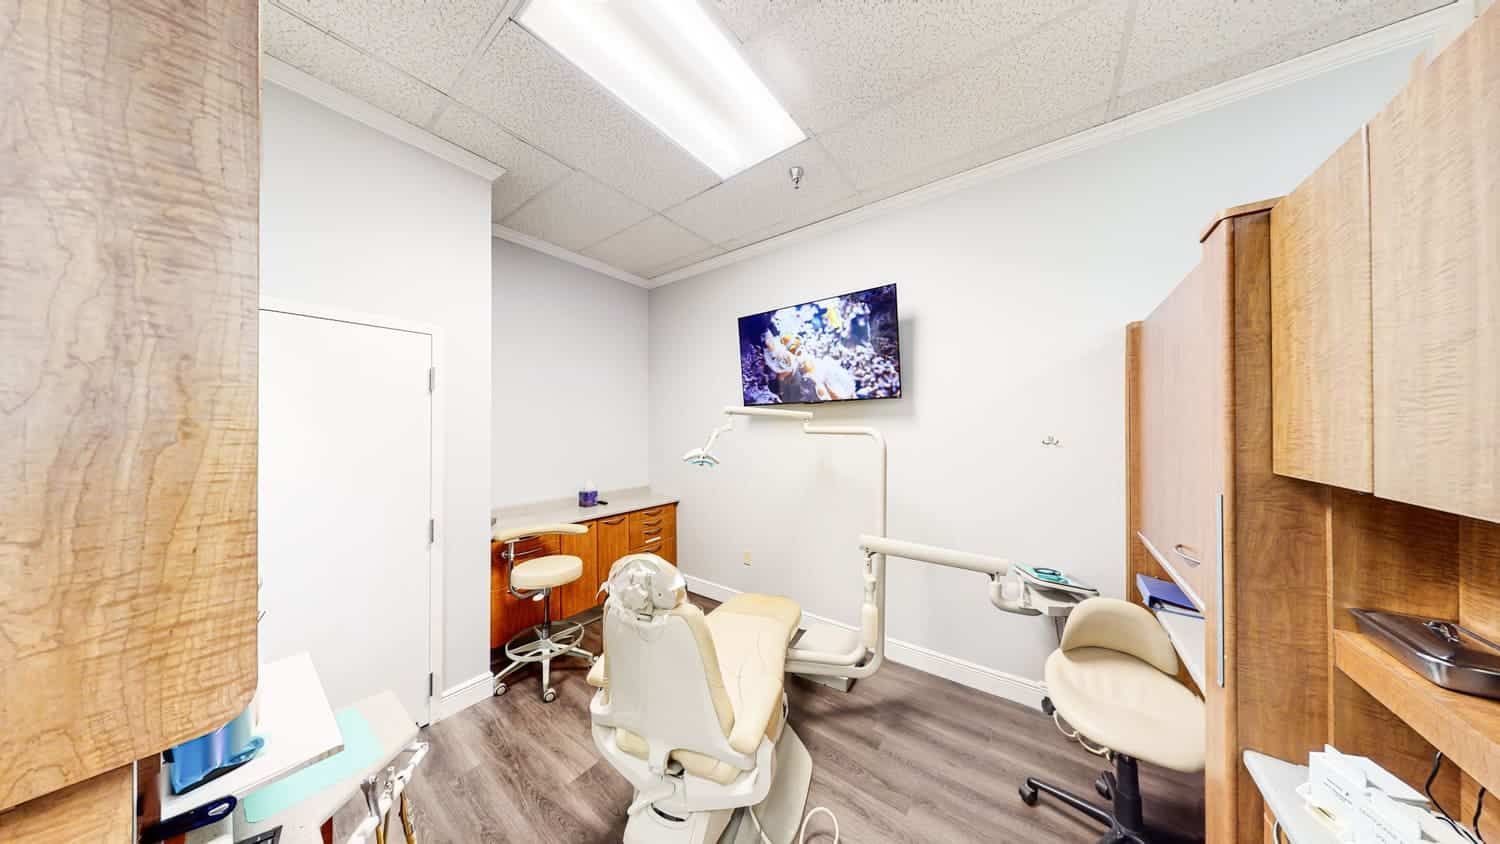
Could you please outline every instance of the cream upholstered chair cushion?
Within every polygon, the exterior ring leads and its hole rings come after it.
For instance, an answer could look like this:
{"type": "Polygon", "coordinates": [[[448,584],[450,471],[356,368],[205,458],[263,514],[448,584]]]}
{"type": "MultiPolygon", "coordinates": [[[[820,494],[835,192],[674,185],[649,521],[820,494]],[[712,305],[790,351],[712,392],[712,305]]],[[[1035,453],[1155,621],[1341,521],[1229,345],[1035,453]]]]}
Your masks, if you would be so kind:
{"type": "MultiPolygon", "coordinates": [[[[735,597],[704,616],[698,608],[687,601],[671,612],[688,622],[709,667],[708,653],[716,656],[717,670],[710,680],[710,694],[732,749],[753,755],[763,736],[776,742],[786,721],[781,704],[784,680],[786,648],[800,623],[801,609],[794,601],[776,596],[748,594],[735,597]]],[[[676,750],[671,755],[689,774],[722,784],[732,783],[744,771],[713,757],[687,750],[676,750]]],[[[616,741],[620,749],[639,758],[647,758],[648,744],[629,730],[617,729],[616,741]]],[[[607,653],[591,669],[587,682],[608,692],[607,653]]]]}
{"type": "Polygon", "coordinates": [[[579,557],[567,555],[550,555],[535,558],[515,565],[511,576],[511,584],[514,588],[530,590],[561,586],[573,582],[582,576],[582,561],[579,557]]]}
{"type": "Polygon", "coordinates": [[[1114,599],[1094,598],[1081,603],[1071,614],[1059,649],[1049,657],[1044,668],[1048,695],[1061,717],[1090,741],[1146,762],[1186,773],[1204,769],[1206,718],[1203,702],[1175,678],[1178,662],[1168,637],[1152,614],[1141,606],[1114,599]]]}

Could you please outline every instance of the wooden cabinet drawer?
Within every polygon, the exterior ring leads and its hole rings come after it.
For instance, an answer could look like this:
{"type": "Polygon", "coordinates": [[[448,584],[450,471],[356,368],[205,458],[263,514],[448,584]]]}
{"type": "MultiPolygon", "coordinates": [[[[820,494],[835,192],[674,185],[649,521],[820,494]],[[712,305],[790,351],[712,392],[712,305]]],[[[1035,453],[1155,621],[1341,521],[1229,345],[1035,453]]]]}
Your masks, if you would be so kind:
{"type": "MultiPolygon", "coordinates": [[[[599,583],[607,582],[610,570],[616,561],[630,552],[629,529],[627,513],[596,520],[597,546],[596,574],[599,583]]],[[[599,596],[598,601],[602,602],[604,596],[599,596]]]]}
{"type": "Polygon", "coordinates": [[[670,505],[628,513],[629,538],[631,549],[638,549],[657,544],[675,536],[675,507],[670,505]]]}

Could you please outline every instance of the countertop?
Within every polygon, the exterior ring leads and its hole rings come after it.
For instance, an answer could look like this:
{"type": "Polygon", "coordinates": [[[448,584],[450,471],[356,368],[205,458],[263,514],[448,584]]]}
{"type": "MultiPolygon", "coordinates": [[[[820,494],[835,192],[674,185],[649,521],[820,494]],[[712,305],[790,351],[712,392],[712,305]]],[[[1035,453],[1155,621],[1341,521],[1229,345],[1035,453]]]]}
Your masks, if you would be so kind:
{"type": "Polygon", "coordinates": [[[576,498],[558,499],[492,510],[492,531],[548,523],[575,523],[603,518],[677,502],[677,498],[652,491],[648,486],[629,489],[600,492],[599,499],[607,504],[590,508],[579,508],[576,503],[576,498]]]}

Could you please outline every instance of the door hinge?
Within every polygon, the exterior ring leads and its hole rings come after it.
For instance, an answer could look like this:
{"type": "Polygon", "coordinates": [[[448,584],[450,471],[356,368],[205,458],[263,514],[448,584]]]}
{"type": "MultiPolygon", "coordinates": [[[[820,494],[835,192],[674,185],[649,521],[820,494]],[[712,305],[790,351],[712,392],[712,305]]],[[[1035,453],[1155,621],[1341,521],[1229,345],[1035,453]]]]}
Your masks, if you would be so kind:
{"type": "Polygon", "coordinates": [[[435,518],[429,518],[429,545],[435,543],[435,518]]]}
{"type": "Polygon", "coordinates": [[[434,694],[434,674],[429,673],[429,697],[432,697],[434,694]]]}
{"type": "Polygon", "coordinates": [[[435,366],[429,368],[428,377],[428,388],[430,394],[435,392],[436,374],[436,370],[435,366]]]}

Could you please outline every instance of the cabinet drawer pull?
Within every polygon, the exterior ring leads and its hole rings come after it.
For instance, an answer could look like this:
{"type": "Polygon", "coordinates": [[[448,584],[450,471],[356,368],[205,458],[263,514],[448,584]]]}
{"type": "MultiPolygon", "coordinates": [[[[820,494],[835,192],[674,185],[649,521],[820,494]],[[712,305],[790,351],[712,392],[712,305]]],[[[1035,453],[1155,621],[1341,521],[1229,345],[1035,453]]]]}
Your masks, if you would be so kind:
{"type": "Polygon", "coordinates": [[[653,543],[662,541],[663,537],[659,536],[655,536],[648,539],[645,539],[642,543],[643,546],[653,543]]]}
{"type": "Polygon", "coordinates": [[[643,521],[642,524],[645,527],[650,527],[654,526],[661,525],[663,520],[661,519],[657,519],[653,521],[643,521]]]}
{"type": "Polygon", "coordinates": [[[601,520],[602,524],[613,526],[621,525],[625,520],[625,516],[621,516],[611,520],[601,520]]]}
{"type": "Polygon", "coordinates": [[[1202,563],[1201,559],[1188,554],[1184,549],[1188,547],[1180,543],[1173,546],[1173,552],[1193,567],[1199,567],[1202,563]]]}
{"type": "Polygon", "coordinates": [[[663,508],[658,508],[658,509],[646,511],[641,511],[641,514],[648,517],[660,515],[663,511],[663,508]]]}
{"type": "Polygon", "coordinates": [[[655,536],[661,534],[661,528],[655,528],[657,529],[647,530],[642,532],[643,536],[655,536]]]}

